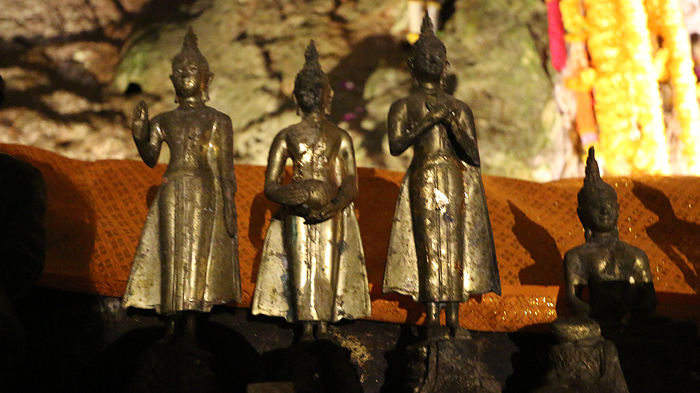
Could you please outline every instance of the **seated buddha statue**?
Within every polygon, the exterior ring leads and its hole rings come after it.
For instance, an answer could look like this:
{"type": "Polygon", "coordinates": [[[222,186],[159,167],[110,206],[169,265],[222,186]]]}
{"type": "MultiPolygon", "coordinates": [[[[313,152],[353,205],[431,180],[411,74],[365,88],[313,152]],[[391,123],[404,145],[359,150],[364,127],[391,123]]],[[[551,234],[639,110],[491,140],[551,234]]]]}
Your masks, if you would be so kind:
{"type": "Polygon", "coordinates": [[[584,228],[585,243],[568,251],[564,258],[564,269],[566,297],[570,307],[577,316],[589,316],[600,324],[604,336],[625,331],[635,324],[648,319],[655,311],[657,300],[648,258],[644,251],[619,239],[617,224],[619,212],[617,195],[613,187],[603,181],[600,175],[593,148],[591,148],[588,155],[584,184],[578,195],[578,216],[584,228]],[[586,287],[588,291],[588,302],[583,301],[583,294],[586,287]]]}

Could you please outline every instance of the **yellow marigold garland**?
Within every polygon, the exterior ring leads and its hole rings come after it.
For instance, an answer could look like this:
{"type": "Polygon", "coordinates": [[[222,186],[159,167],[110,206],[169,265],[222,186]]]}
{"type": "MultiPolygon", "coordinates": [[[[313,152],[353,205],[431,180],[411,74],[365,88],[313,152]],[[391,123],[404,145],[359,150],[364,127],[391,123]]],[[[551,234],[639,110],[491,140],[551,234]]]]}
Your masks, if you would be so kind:
{"type": "Polygon", "coordinates": [[[565,39],[569,42],[585,42],[587,38],[587,24],[586,19],[583,15],[583,8],[580,0],[561,0],[559,4],[562,16],[562,20],[567,32],[565,39]]]}
{"type": "MultiPolygon", "coordinates": [[[[664,132],[663,116],[656,74],[651,56],[651,48],[647,26],[647,16],[641,0],[582,0],[561,0],[560,7],[565,27],[572,34],[566,38],[573,42],[587,36],[587,45],[593,67],[595,71],[593,85],[595,100],[595,111],[600,132],[599,154],[606,164],[607,172],[613,174],[639,172],[665,174],[670,172],[664,132]]],[[[591,78],[591,72],[571,75],[579,80],[566,83],[578,88],[589,84],[584,82],[583,77],[591,78]]]]}
{"type": "Polygon", "coordinates": [[[687,161],[689,174],[700,175],[700,144],[698,140],[700,136],[700,108],[697,101],[696,78],[694,74],[688,34],[685,28],[682,14],[677,0],[646,0],[646,8],[649,15],[649,27],[654,37],[658,36],[662,37],[662,46],[656,53],[657,62],[664,64],[664,69],[659,78],[667,77],[673,89],[673,101],[676,117],[681,127],[680,141],[682,145],[682,154],[687,161]]]}

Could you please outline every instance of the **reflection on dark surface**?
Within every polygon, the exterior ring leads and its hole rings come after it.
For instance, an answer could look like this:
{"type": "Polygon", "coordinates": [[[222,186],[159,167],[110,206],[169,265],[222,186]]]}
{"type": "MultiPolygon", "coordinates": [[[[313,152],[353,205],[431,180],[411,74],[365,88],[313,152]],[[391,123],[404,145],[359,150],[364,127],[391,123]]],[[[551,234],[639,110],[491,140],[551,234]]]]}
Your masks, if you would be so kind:
{"type": "MultiPolygon", "coordinates": [[[[139,310],[129,313],[120,307],[118,298],[99,297],[35,287],[17,306],[16,316],[26,329],[27,361],[18,374],[19,385],[2,390],[7,384],[0,380],[0,391],[11,393],[41,392],[64,393],[125,392],[135,371],[137,360],[145,350],[163,336],[163,324],[155,313],[139,310]]],[[[209,321],[201,325],[200,345],[212,354],[211,364],[219,386],[227,386],[228,392],[236,391],[244,381],[254,380],[256,376],[249,373],[258,352],[260,361],[270,356],[264,353],[288,347],[294,338],[290,325],[272,323],[279,318],[251,317],[249,310],[221,307],[209,316],[209,321]],[[251,364],[240,364],[245,359],[252,360],[251,364]]],[[[398,376],[396,372],[402,361],[400,351],[418,339],[413,326],[358,320],[331,331],[333,337],[345,340],[343,345],[352,350],[351,360],[359,374],[365,393],[394,393],[398,376]]],[[[656,392],[697,393],[698,379],[691,376],[700,374],[700,348],[696,345],[670,346],[652,342],[646,346],[619,348],[620,353],[625,355],[627,362],[622,364],[631,392],[649,393],[656,392]]],[[[548,348],[554,340],[548,335],[522,332],[508,333],[471,332],[473,338],[479,345],[483,360],[507,393],[527,393],[539,383],[548,364],[548,348]]]]}
{"type": "MultiPolygon", "coordinates": [[[[155,313],[138,310],[132,312],[122,309],[118,298],[100,297],[35,287],[17,306],[16,316],[25,327],[27,347],[27,362],[18,375],[19,384],[13,389],[0,389],[3,393],[38,392],[63,393],[126,392],[136,369],[137,360],[149,347],[163,336],[163,323],[155,313]]],[[[279,318],[250,317],[250,310],[219,307],[209,317],[209,322],[202,323],[199,338],[199,346],[212,354],[211,365],[217,386],[226,386],[223,392],[236,392],[244,382],[264,382],[249,373],[259,352],[263,371],[270,352],[289,347],[294,338],[290,325],[271,323],[279,318]],[[250,363],[241,364],[242,359],[250,363]]],[[[389,383],[388,362],[392,362],[393,349],[406,346],[416,337],[411,326],[359,320],[330,330],[332,338],[351,350],[351,360],[361,379],[365,393],[391,393],[395,390],[384,390],[385,378],[389,383]]],[[[507,377],[514,372],[509,362],[516,347],[505,333],[472,332],[472,336],[479,346],[482,357],[492,373],[503,386],[507,377]]],[[[540,335],[527,333],[514,333],[523,341],[540,335]]]]}
{"type": "Polygon", "coordinates": [[[650,238],[682,272],[687,283],[696,293],[700,293],[700,254],[700,225],[680,219],[676,216],[668,197],[661,191],[635,180],[633,189],[633,193],[644,205],[648,209],[658,216],[660,220],[646,228],[647,233],[650,238]]]}
{"type": "MultiPolygon", "coordinates": [[[[158,328],[160,335],[153,334],[153,328],[132,330],[118,339],[103,352],[99,359],[104,362],[101,369],[96,369],[93,374],[106,376],[120,371],[124,374],[119,380],[130,381],[127,391],[132,392],[157,393],[198,392],[226,392],[245,393],[249,383],[257,382],[261,379],[259,355],[253,346],[239,333],[227,326],[203,320],[199,325],[196,337],[186,334],[170,340],[162,339],[164,333],[158,328]]],[[[113,386],[98,380],[94,387],[96,391],[105,386],[113,386]]]]}
{"type": "Polygon", "coordinates": [[[409,355],[406,350],[408,346],[419,341],[418,335],[416,332],[416,328],[409,325],[401,325],[400,329],[400,333],[396,342],[395,348],[385,353],[384,358],[386,359],[387,367],[384,373],[384,384],[381,388],[380,393],[392,393],[401,392],[406,389],[404,386],[410,375],[410,370],[409,366],[411,362],[409,355]]]}
{"type": "Polygon", "coordinates": [[[657,302],[654,286],[652,282],[631,283],[627,281],[597,281],[591,280],[588,284],[590,312],[590,316],[600,324],[603,336],[612,340],[614,335],[629,331],[635,327],[647,325],[652,318],[657,302]]]}
{"type": "Polygon", "coordinates": [[[509,200],[508,205],[514,217],[515,223],[512,229],[514,234],[520,243],[526,250],[535,262],[535,264],[522,269],[519,273],[519,276],[521,285],[563,285],[563,269],[562,260],[555,240],[544,227],[531,220],[526,214],[509,200]]]}
{"type": "Polygon", "coordinates": [[[266,382],[293,382],[296,392],[315,393],[361,393],[363,390],[358,373],[351,361],[349,350],[329,340],[323,339],[317,339],[312,341],[299,341],[286,348],[274,350],[263,354],[264,376],[266,382]]]}
{"type": "Polygon", "coordinates": [[[522,335],[510,333],[509,336],[510,340],[516,345],[518,350],[511,357],[513,372],[506,380],[504,393],[513,393],[530,392],[543,384],[547,370],[550,368],[549,353],[550,349],[555,342],[554,336],[548,334],[530,335],[522,335]]]}

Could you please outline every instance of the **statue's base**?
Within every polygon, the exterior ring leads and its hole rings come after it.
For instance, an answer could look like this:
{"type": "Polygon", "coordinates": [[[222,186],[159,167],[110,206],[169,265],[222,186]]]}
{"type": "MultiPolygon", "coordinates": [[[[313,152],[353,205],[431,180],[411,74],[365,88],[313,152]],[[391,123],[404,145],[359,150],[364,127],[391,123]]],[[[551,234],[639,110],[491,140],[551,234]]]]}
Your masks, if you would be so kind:
{"type": "Polygon", "coordinates": [[[563,392],[586,393],[629,393],[620,365],[616,348],[612,342],[603,339],[600,333],[600,326],[592,319],[580,317],[573,318],[560,318],[552,324],[552,330],[560,343],[553,346],[550,353],[551,369],[548,374],[546,385],[535,392],[540,393],[556,393],[563,392]]]}
{"type": "Polygon", "coordinates": [[[137,370],[128,392],[133,393],[215,393],[219,391],[215,386],[213,373],[211,369],[211,354],[197,346],[195,335],[184,335],[176,338],[165,338],[157,342],[146,351],[137,364],[137,370]]]}
{"type": "Polygon", "coordinates": [[[265,380],[272,381],[292,382],[295,393],[362,393],[363,389],[357,371],[351,361],[350,350],[336,344],[329,340],[321,339],[320,340],[297,342],[287,348],[269,352],[263,355],[263,361],[265,365],[265,380]]]}
{"type": "Polygon", "coordinates": [[[594,342],[584,343],[565,343],[556,345],[550,350],[554,369],[547,375],[548,382],[544,387],[539,389],[536,393],[555,393],[564,392],[587,393],[628,393],[626,382],[621,370],[615,346],[612,342],[601,339],[594,342]]]}
{"type": "Polygon", "coordinates": [[[477,344],[469,336],[468,332],[464,331],[454,337],[445,336],[437,338],[433,337],[423,341],[408,346],[406,350],[410,358],[409,366],[410,370],[406,390],[415,393],[435,393],[442,392],[465,393],[501,393],[501,386],[491,374],[486,364],[482,362],[477,344]]]}

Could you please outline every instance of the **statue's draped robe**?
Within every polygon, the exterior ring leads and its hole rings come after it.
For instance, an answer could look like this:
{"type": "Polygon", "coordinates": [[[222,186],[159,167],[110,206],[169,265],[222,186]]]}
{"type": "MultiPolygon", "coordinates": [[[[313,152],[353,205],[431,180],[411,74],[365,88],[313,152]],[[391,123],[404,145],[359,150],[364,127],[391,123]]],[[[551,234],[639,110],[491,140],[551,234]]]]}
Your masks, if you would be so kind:
{"type": "Polygon", "coordinates": [[[272,220],[266,236],[252,306],[253,313],[284,317],[289,321],[317,321],[336,322],[343,318],[354,319],[371,316],[371,307],[367,276],[359,229],[353,206],[351,204],[334,217],[317,224],[305,224],[304,219],[289,213],[285,207],[272,220]]]}
{"type": "MultiPolygon", "coordinates": [[[[136,252],[122,305],[148,309],[155,308],[161,315],[190,310],[208,312],[215,305],[240,300],[241,292],[238,257],[237,236],[231,237],[227,234],[224,218],[224,204],[221,183],[221,177],[216,148],[209,146],[207,160],[210,170],[180,170],[166,173],[149,211],[136,252]],[[214,193],[208,192],[213,184],[214,193]],[[184,194],[194,197],[185,198],[184,194]]],[[[219,136],[211,135],[211,141],[221,140],[219,136]]],[[[219,132],[215,127],[214,133],[219,132]]]]}
{"type": "Polygon", "coordinates": [[[429,302],[467,301],[469,295],[493,292],[500,294],[500,284],[493,240],[484,191],[479,168],[452,157],[436,156],[417,162],[415,158],[404,177],[397,201],[389,246],[383,286],[383,292],[394,292],[414,297],[414,301],[429,302]],[[428,227],[428,234],[440,234],[428,236],[425,231],[414,229],[428,227]]]}

